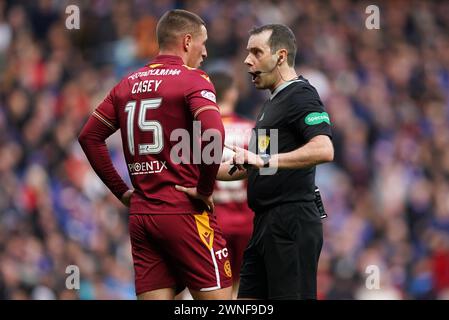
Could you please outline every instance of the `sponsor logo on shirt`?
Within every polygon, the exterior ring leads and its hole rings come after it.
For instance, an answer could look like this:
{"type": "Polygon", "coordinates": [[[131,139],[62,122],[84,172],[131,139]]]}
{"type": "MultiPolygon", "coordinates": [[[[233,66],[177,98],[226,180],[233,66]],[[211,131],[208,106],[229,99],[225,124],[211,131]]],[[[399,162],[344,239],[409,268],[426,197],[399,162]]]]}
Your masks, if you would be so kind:
{"type": "Polygon", "coordinates": [[[130,173],[130,175],[136,175],[149,174],[158,173],[162,172],[163,169],[167,169],[166,162],[167,161],[161,161],[153,160],[155,161],[145,162],[139,162],[128,164],[128,168],[130,173]]]}
{"type": "Polygon", "coordinates": [[[141,77],[154,76],[177,76],[181,74],[181,70],[177,69],[157,69],[153,68],[146,71],[143,71],[137,72],[129,76],[128,79],[133,80],[134,80],[141,77]]]}
{"type": "Polygon", "coordinates": [[[216,103],[216,97],[214,93],[210,91],[206,90],[202,90],[201,93],[202,97],[203,97],[215,103],[216,103]]]}
{"type": "Polygon", "coordinates": [[[328,113],[324,112],[320,113],[318,112],[314,112],[309,114],[308,114],[305,119],[305,123],[308,125],[317,125],[323,122],[325,122],[330,125],[330,121],[328,113]]]}

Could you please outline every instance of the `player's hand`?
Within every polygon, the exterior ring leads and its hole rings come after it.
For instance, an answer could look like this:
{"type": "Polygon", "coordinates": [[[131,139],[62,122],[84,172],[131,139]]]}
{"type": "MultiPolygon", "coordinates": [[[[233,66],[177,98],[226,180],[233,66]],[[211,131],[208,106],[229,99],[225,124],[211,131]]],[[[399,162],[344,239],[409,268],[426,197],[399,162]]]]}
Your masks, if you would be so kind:
{"type": "Polygon", "coordinates": [[[177,185],[175,185],[175,189],[178,191],[184,192],[191,197],[202,201],[207,207],[211,213],[214,212],[214,204],[213,200],[212,195],[208,197],[199,193],[198,192],[196,187],[185,187],[177,185]]]}
{"type": "Polygon", "coordinates": [[[123,204],[127,207],[131,206],[130,205],[130,200],[133,194],[133,190],[129,190],[127,191],[122,195],[121,199],[120,199],[123,204]]]}
{"type": "Polygon", "coordinates": [[[251,152],[247,150],[234,145],[232,146],[225,144],[225,147],[235,152],[235,153],[232,159],[232,163],[239,166],[244,165],[249,165],[253,166],[257,168],[262,168],[264,164],[263,160],[256,154],[251,152]]]}

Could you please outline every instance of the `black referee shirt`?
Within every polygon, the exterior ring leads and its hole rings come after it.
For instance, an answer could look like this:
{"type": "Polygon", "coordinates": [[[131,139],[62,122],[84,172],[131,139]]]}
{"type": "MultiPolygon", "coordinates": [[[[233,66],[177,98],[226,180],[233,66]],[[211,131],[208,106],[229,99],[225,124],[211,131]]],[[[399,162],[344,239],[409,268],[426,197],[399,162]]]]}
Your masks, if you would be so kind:
{"type": "MultiPolygon", "coordinates": [[[[268,101],[265,102],[256,120],[256,126],[251,139],[249,149],[253,152],[260,154],[266,153],[271,154],[290,152],[302,146],[315,136],[320,135],[327,135],[332,138],[329,117],[315,88],[304,78],[300,77],[277,88],[268,101]]],[[[304,201],[312,201],[316,198],[314,193],[315,181],[315,167],[302,169],[277,169],[276,173],[271,175],[261,174],[263,170],[274,170],[269,168],[257,169],[250,168],[248,174],[248,204],[257,214],[282,203],[304,201]]]]}

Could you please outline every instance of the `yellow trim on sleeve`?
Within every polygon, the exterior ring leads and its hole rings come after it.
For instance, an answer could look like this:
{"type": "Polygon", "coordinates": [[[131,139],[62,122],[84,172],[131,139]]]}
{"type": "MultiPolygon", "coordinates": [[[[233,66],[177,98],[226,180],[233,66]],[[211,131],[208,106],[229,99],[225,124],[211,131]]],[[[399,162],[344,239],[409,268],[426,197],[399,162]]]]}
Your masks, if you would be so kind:
{"type": "Polygon", "coordinates": [[[194,118],[198,118],[196,117],[202,112],[208,110],[214,110],[218,112],[219,112],[219,109],[217,107],[213,106],[203,106],[205,107],[200,107],[194,114],[194,118]]]}
{"type": "Polygon", "coordinates": [[[110,128],[114,130],[116,130],[115,126],[108,120],[98,112],[96,111],[95,111],[91,114],[99,120],[104,124],[110,128]]]}

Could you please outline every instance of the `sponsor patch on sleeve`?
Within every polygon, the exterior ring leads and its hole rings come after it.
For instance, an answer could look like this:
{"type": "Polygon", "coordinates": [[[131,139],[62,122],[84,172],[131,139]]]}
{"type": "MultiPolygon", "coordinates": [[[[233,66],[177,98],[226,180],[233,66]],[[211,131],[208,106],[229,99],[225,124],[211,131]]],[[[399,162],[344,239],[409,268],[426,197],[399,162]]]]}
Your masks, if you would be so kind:
{"type": "Polygon", "coordinates": [[[324,112],[320,113],[318,112],[314,112],[309,114],[305,117],[305,123],[308,125],[317,125],[323,122],[325,122],[330,125],[330,121],[328,113],[324,112]]]}
{"type": "Polygon", "coordinates": [[[210,91],[206,90],[202,90],[201,93],[202,97],[203,97],[215,103],[216,103],[216,97],[214,93],[210,91]]]}

